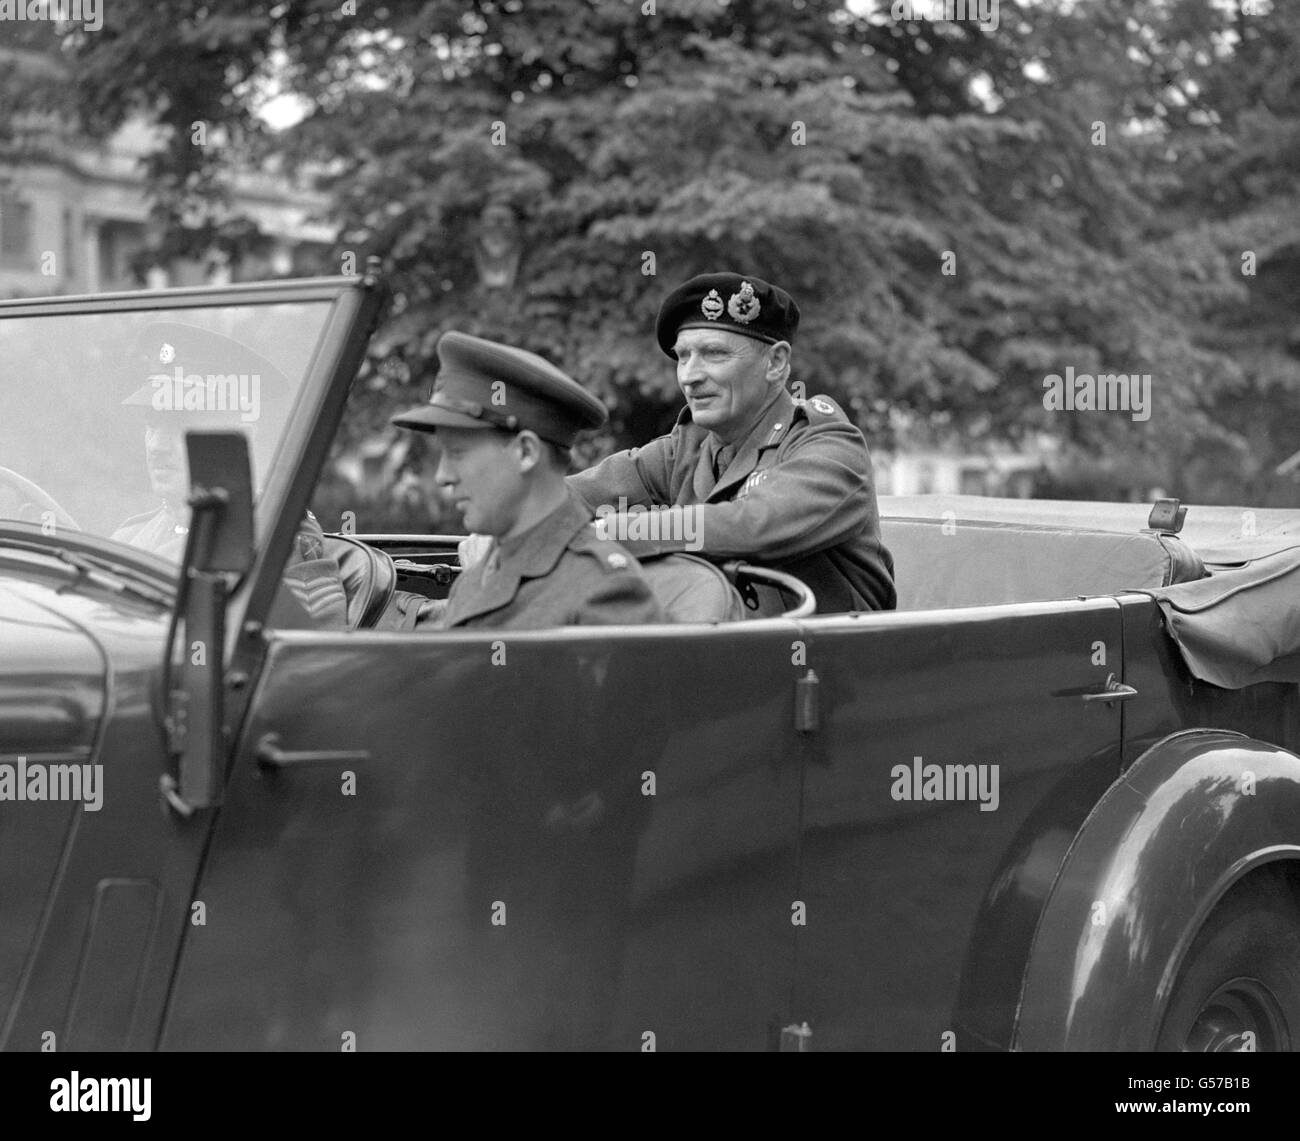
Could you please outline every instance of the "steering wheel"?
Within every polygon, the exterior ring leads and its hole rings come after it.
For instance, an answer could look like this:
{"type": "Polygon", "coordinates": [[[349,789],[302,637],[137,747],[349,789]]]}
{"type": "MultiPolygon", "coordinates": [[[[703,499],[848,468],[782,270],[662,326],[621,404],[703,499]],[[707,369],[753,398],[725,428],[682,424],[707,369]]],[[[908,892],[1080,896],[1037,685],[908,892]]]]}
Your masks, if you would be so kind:
{"type": "Polygon", "coordinates": [[[20,512],[28,507],[54,512],[56,526],[78,531],[82,529],[68,512],[62,506],[40,487],[10,469],[0,467],[0,485],[7,485],[17,490],[26,500],[19,508],[20,512]]]}

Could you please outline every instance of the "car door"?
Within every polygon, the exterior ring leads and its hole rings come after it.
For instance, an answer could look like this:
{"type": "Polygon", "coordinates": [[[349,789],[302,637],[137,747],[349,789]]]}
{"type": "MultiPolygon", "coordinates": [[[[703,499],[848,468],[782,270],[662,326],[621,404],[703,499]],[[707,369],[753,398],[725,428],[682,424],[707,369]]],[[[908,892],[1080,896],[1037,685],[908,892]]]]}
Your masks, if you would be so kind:
{"type": "Polygon", "coordinates": [[[167,381],[178,334],[256,340],[284,381],[262,407],[248,406],[250,421],[266,412],[258,442],[257,557],[254,569],[232,596],[228,613],[228,726],[235,739],[243,712],[244,681],[257,667],[245,629],[256,629],[269,609],[309,485],[381,304],[380,292],[370,279],[337,279],[238,287],[0,303],[0,325],[13,358],[0,446],[8,462],[73,508],[81,526],[47,535],[40,527],[7,520],[2,544],[41,544],[62,579],[47,586],[33,578],[7,604],[0,669],[0,752],[21,751],[33,762],[76,760],[102,769],[102,805],[6,804],[0,815],[0,850],[18,856],[4,876],[29,879],[19,890],[2,892],[4,992],[11,997],[0,1040],[7,1049],[137,1049],[155,1046],[182,933],[193,919],[192,892],[215,812],[178,812],[160,798],[160,779],[167,770],[166,699],[159,686],[176,564],[113,540],[118,494],[114,476],[141,478],[145,466],[138,422],[123,432],[128,394],[155,372],[167,381]],[[91,478],[89,460],[119,454],[131,460],[91,478]],[[157,330],[153,358],[138,361],[139,336],[157,330]],[[18,651],[38,636],[26,668],[18,651]],[[88,559],[108,559],[118,574],[88,559]],[[93,701],[81,689],[100,689],[93,701]]]}
{"type": "Polygon", "coordinates": [[[794,724],[793,623],[775,619],[721,628],[696,626],[494,633],[268,632],[266,662],[197,893],[207,919],[187,933],[162,1045],[168,1048],[417,1049],[536,1048],[767,1048],[771,1026],[787,1017],[793,976],[795,859],[801,766],[794,724]]]}
{"type": "MultiPolygon", "coordinates": [[[[95,729],[104,711],[103,667],[95,646],[72,622],[40,605],[40,594],[34,598],[8,580],[0,588],[0,657],[4,664],[4,677],[0,684],[0,782],[0,858],[0,1024],[20,992],[23,968],[37,939],[45,904],[57,879],[63,851],[80,810],[72,801],[17,801],[13,785],[24,785],[27,765],[84,764],[91,760],[95,729]]],[[[9,560],[0,555],[0,569],[10,570],[9,560]]]]}
{"type": "Polygon", "coordinates": [[[805,786],[800,893],[808,907],[807,926],[801,931],[794,1017],[810,1025],[814,1048],[964,1050],[1008,1045],[1028,947],[1041,906],[1067,847],[1092,805],[1119,774],[1122,701],[1097,698],[1123,679],[1119,607],[1112,597],[1072,601],[810,620],[808,662],[820,676],[820,728],[811,738],[805,786]]]}

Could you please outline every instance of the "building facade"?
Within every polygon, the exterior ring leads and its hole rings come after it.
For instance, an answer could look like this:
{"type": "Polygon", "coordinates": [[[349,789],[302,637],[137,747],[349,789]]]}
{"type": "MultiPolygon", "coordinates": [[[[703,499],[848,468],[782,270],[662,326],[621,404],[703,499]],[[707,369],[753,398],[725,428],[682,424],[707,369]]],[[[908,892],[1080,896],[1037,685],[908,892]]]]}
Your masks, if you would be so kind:
{"type": "MultiPolygon", "coordinates": [[[[262,236],[257,253],[232,264],[215,249],[202,259],[161,261],[148,252],[161,246],[161,235],[151,215],[143,158],[161,146],[157,130],[140,121],[130,121],[107,141],[95,142],[78,135],[58,114],[24,111],[9,115],[0,134],[0,297],[88,293],[310,275],[333,270],[326,262],[335,232],[324,220],[329,200],[271,173],[249,170],[230,171],[228,216],[248,218],[262,236]]],[[[48,52],[0,46],[0,63],[30,74],[60,67],[48,52]]]]}

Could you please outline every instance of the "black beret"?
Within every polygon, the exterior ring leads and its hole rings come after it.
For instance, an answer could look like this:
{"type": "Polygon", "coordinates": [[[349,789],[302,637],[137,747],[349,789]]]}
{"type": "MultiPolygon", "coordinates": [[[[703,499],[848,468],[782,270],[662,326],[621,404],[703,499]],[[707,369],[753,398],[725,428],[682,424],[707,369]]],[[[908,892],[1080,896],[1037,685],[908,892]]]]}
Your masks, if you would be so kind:
{"type": "Polygon", "coordinates": [[[720,328],[769,343],[781,341],[792,342],[799,323],[799,307],[787,292],[755,276],[730,272],[696,275],[670,293],[661,306],[656,325],[656,336],[661,349],[675,360],[673,348],[678,331],[684,328],[720,328]]]}
{"type": "Polygon", "coordinates": [[[275,402],[287,399],[291,387],[286,377],[275,365],[243,343],[207,329],[178,322],[155,322],[146,327],[137,339],[124,371],[127,384],[133,389],[122,404],[146,406],[156,411],[250,412],[240,402],[260,402],[263,395],[275,402]]]}
{"type": "Polygon", "coordinates": [[[406,428],[433,432],[439,426],[517,431],[528,429],[554,444],[569,448],[581,431],[602,426],[609,417],[604,405],[574,380],[537,354],[460,332],[448,330],[440,339],[436,348],[440,366],[429,403],[393,417],[391,423],[406,428]]]}

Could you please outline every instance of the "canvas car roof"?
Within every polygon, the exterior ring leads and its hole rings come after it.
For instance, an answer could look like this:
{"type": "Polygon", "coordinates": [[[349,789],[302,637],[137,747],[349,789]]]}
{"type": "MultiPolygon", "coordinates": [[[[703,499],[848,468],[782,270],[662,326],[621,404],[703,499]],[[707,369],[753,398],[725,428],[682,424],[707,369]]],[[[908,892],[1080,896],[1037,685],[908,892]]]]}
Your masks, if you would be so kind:
{"type": "MultiPolygon", "coordinates": [[[[1005,595],[986,602],[1029,596],[1050,577],[1045,570],[1086,574],[1091,587],[1149,595],[1159,604],[1167,629],[1192,675],[1230,690],[1261,682],[1300,683],[1300,510],[1190,505],[1179,539],[1201,559],[1206,573],[1160,586],[1159,550],[1178,541],[1145,530],[1151,505],[930,495],[879,498],[887,543],[891,529],[902,538],[909,520],[978,523],[985,537],[966,536],[977,554],[996,554],[999,544],[988,531],[1001,537],[1001,546],[1018,542],[1014,558],[968,560],[962,567],[967,580],[972,566],[999,581],[978,587],[987,593],[995,587],[1005,595]],[[1040,540],[1026,543],[1033,532],[1040,540]]],[[[917,571],[918,589],[933,591],[940,585],[963,580],[954,575],[925,576],[917,571]]],[[[932,564],[932,553],[911,560],[920,567],[932,564]]],[[[901,546],[904,561],[918,553],[901,546]]],[[[1044,589],[1057,590],[1062,584],[1054,580],[1044,589]]]]}
{"type": "MultiPolygon", "coordinates": [[[[943,521],[951,511],[957,521],[1003,523],[1017,526],[1062,528],[1131,534],[1146,529],[1152,504],[983,497],[971,495],[880,496],[881,517],[943,521]]],[[[1194,505],[1190,505],[1179,538],[1208,564],[1231,565],[1300,545],[1300,509],[1194,505]]]]}

